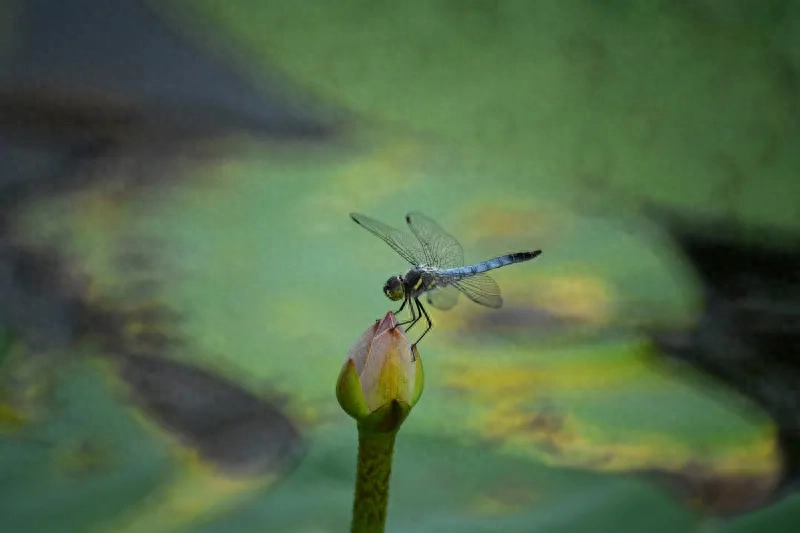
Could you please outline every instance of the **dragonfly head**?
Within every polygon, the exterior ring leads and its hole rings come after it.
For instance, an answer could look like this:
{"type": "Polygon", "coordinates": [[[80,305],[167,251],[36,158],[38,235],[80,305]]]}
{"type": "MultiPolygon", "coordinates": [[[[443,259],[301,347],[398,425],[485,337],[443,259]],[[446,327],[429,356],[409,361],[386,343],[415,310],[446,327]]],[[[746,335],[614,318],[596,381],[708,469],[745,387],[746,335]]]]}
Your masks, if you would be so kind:
{"type": "Polygon", "coordinates": [[[384,293],[390,300],[395,301],[402,300],[405,296],[404,284],[401,276],[392,276],[385,284],[383,288],[384,293]]]}

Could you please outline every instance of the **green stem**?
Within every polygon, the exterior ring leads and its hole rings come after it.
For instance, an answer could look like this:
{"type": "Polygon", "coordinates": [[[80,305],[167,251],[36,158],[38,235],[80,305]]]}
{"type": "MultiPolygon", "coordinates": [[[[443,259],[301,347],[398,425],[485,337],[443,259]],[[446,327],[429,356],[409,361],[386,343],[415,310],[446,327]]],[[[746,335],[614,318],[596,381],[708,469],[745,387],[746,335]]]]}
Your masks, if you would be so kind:
{"type": "Polygon", "coordinates": [[[359,427],[357,472],[351,528],[351,533],[382,533],[385,527],[392,460],[396,431],[383,433],[370,431],[359,427]]]}

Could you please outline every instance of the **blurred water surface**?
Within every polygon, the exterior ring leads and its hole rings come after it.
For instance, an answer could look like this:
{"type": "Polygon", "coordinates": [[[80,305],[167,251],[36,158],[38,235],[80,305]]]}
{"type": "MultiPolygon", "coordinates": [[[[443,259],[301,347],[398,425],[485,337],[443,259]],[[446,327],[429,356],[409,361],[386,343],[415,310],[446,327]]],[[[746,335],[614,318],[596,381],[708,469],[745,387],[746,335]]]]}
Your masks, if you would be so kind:
{"type": "MultiPolygon", "coordinates": [[[[355,459],[355,428],[333,399],[333,385],[349,346],[390,305],[380,290],[387,277],[405,268],[394,252],[351,222],[349,211],[364,212],[398,227],[411,209],[428,213],[464,244],[467,262],[534,247],[545,250],[535,261],[496,272],[506,304],[497,312],[463,301],[453,310],[432,315],[436,325],[420,348],[426,369],[426,391],[397,442],[388,531],[729,531],[786,532],[800,517],[796,495],[765,506],[785,472],[774,421],[720,384],[660,360],[643,329],[688,327],[703,311],[701,284],[667,229],[638,210],[643,201],[692,214],[732,217],[746,229],[798,230],[799,157],[790,140],[797,137],[797,8],[790,2],[477,2],[414,2],[381,6],[359,2],[172,2],[143,4],[161,25],[195,44],[194,54],[214,53],[240,66],[238,80],[265,101],[233,99],[209,116],[187,107],[176,123],[166,119],[185,91],[159,100],[160,91],[201,87],[216,71],[132,90],[134,79],[101,88],[134,96],[132,107],[145,117],[96,157],[98,125],[85,121],[91,151],[70,132],[43,145],[22,142],[13,120],[2,121],[13,163],[3,170],[2,322],[9,339],[2,361],[0,504],[9,531],[343,531],[348,527],[355,459]],[[154,136],[163,117],[189,151],[177,153],[154,136]],[[211,116],[226,125],[199,141],[188,134],[211,116]],[[318,128],[284,131],[295,116],[318,128]],[[764,508],[730,520],[714,519],[751,508],[764,508]],[[266,81],[274,73],[284,81],[273,93],[266,81]],[[141,138],[164,150],[140,149],[141,138]]],[[[4,110],[19,110],[19,100],[3,100],[4,110]]]]}

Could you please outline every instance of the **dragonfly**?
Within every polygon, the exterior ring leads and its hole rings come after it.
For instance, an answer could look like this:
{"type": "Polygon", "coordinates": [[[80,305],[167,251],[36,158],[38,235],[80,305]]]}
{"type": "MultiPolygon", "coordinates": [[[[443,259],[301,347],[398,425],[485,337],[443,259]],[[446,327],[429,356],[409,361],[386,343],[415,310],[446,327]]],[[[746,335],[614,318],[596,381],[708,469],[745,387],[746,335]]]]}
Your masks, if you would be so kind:
{"type": "Polygon", "coordinates": [[[424,317],[428,326],[412,347],[417,345],[432,328],[433,322],[419,298],[426,294],[428,305],[441,310],[449,310],[457,304],[459,295],[463,294],[473,302],[491,308],[501,308],[503,303],[499,285],[486,272],[501,267],[534,259],[541,254],[541,250],[505,254],[476,264],[465,265],[463,249],[459,241],[430,218],[419,212],[410,212],[405,217],[411,235],[362,214],[350,213],[352,220],[381,239],[413,266],[406,273],[390,277],[383,286],[383,292],[392,301],[402,301],[402,305],[394,314],[399,314],[408,305],[412,318],[397,324],[408,325],[407,332],[424,317]]]}

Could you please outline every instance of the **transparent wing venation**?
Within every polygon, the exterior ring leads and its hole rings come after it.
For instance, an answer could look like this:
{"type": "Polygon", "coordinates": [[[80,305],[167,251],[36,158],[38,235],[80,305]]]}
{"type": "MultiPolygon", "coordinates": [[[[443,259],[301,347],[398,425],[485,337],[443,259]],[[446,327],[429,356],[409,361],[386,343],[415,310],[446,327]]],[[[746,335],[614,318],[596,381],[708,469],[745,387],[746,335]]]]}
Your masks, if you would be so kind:
{"type": "Polygon", "coordinates": [[[428,293],[428,303],[434,307],[441,310],[448,310],[454,307],[457,303],[460,292],[453,285],[437,287],[428,293]]]}
{"type": "Polygon", "coordinates": [[[464,256],[463,249],[458,240],[442,228],[434,221],[422,213],[412,212],[406,215],[406,221],[411,231],[419,241],[428,265],[441,268],[456,268],[464,265],[464,256]]]}
{"type": "Polygon", "coordinates": [[[397,229],[362,214],[356,213],[351,213],[350,216],[355,222],[381,239],[391,247],[402,257],[411,264],[415,266],[427,262],[427,256],[421,245],[411,236],[397,229]]]}
{"type": "Polygon", "coordinates": [[[469,299],[478,304],[493,308],[498,308],[502,307],[503,300],[500,292],[500,288],[494,279],[485,273],[481,273],[458,280],[452,283],[456,288],[466,295],[469,299]]]}

